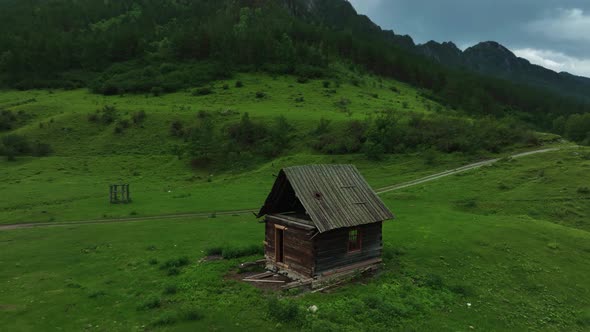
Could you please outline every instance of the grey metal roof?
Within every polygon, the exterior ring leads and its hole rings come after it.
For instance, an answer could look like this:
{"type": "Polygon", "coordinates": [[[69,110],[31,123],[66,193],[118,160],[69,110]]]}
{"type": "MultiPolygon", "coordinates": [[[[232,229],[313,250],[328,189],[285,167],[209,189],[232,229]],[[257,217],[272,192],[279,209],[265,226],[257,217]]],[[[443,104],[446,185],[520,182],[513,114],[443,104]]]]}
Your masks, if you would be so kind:
{"type": "Polygon", "coordinates": [[[293,190],[295,195],[319,231],[324,232],[340,228],[350,227],[382,221],[394,218],[392,213],[375,193],[353,165],[310,165],[284,168],[280,173],[273,188],[260,212],[259,216],[271,213],[278,213],[286,211],[277,211],[277,207],[286,205],[279,200],[293,199],[292,195],[284,194],[285,191],[293,190]]]}

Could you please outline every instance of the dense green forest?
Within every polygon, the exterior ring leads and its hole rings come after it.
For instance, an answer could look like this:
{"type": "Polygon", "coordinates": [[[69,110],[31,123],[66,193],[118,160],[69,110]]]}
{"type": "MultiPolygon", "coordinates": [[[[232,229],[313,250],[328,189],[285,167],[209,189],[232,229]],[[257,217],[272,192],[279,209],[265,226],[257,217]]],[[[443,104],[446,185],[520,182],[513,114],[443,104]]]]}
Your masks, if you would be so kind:
{"type": "MultiPolygon", "coordinates": [[[[425,95],[450,107],[475,115],[510,116],[543,129],[567,134],[565,127],[569,117],[590,111],[589,105],[539,90],[468,72],[449,69],[401,49],[393,41],[390,33],[383,31],[363,16],[357,16],[349,2],[338,0],[312,1],[299,0],[260,1],[248,0],[167,0],[159,1],[141,0],[111,1],[99,0],[77,1],[73,0],[25,1],[3,0],[0,4],[0,83],[5,88],[29,89],[34,88],[66,88],[89,87],[95,92],[104,94],[145,93],[159,94],[197,85],[204,85],[213,80],[227,78],[237,71],[264,71],[273,74],[292,74],[304,79],[332,76],[333,64],[338,63],[402,81],[424,89],[425,95]]],[[[568,138],[588,142],[590,128],[582,128],[568,138]]]]}

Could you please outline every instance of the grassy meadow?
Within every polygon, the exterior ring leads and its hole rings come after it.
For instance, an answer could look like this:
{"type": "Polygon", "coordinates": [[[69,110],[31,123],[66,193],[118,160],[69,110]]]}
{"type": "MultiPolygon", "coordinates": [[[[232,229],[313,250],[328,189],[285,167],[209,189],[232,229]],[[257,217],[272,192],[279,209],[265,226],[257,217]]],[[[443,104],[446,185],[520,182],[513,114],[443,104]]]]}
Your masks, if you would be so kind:
{"type": "Polygon", "coordinates": [[[441,154],[428,166],[420,153],[391,156],[380,162],[369,162],[363,155],[327,156],[316,153],[303,145],[293,147],[278,159],[256,160],[245,165],[222,165],[219,171],[191,168],[189,159],[175,152],[185,141],[170,134],[171,123],[181,121],[186,126],[196,121],[198,112],[213,114],[220,125],[235,124],[246,111],[254,121],[271,122],[281,114],[295,127],[295,139],[314,129],[323,118],[337,125],[351,119],[365,120],[387,109],[395,109],[398,113],[411,112],[427,113],[437,112],[454,113],[420,96],[419,91],[403,84],[367,76],[353,85],[345,74],[340,80],[344,82],[312,80],[304,84],[289,76],[271,78],[264,75],[243,74],[230,81],[215,82],[210,88],[213,94],[194,96],[194,89],[162,96],[144,95],[110,96],[93,95],[85,90],[61,91],[12,91],[0,93],[0,108],[26,114],[27,119],[9,133],[24,136],[31,141],[50,142],[52,153],[45,157],[18,157],[16,161],[0,160],[0,190],[7,195],[0,202],[0,223],[43,222],[92,219],[255,208],[260,206],[278,170],[284,166],[312,163],[353,163],[363,170],[371,184],[377,187],[394,184],[436,170],[451,168],[482,157],[477,155],[441,154]],[[117,107],[119,120],[130,119],[135,112],[145,111],[145,120],[121,133],[115,133],[116,123],[102,124],[89,121],[89,116],[106,105],[117,107]],[[113,206],[108,203],[108,184],[130,183],[134,204],[113,206]],[[258,91],[265,92],[265,98],[255,98],[258,91]],[[239,80],[244,87],[234,87],[239,80]],[[343,99],[347,101],[345,106],[338,104],[343,99]]]}
{"type": "MultiPolygon", "coordinates": [[[[262,225],[251,215],[216,215],[200,218],[0,230],[0,326],[6,331],[94,331],[211,330],[412,331],[432,330],[455,331],[585,331],[590,329],[590,222],[588,170],[590,166],[590,150],[556,142],[555,137],[540,135],[562,150],[516,159],[505,158],[494,165],[381,195],[398,219],[384,224],[384,266],[374,278],[358,280],[326,293],[268,293],[230,277],[240,262],[261,258],[258,250],[265,234],[262,225]],[[211,252],[225,252],[227,259],[205,262],[200,260],[211,252]],[[313,304],[320,308],[314,315],[306,309],[313,304]]],[[[316,163],[354,163],[375,189],[415,179],[491,157],[496,158],[535,147],[516,145],[497,154],[486,152],[472,154],[419,151],[391,154],[375,162],[362,154],[323,155],[303,144],[291,147],[276,158],[255,159],[249,164],[226,165],[217,169],[191,168],[189,159],[175,152],[185,142],[169,132],[174,120],[189,124],[203,112],[211,114],[221,126],[238,122],[246,111],[254,121],[271,122],[280,114],[296,127],[294,139],[300,142],[325,118],[337,126],[351,119],[362,120],[376,116],[385,109],[426,114],[459,114],[423,97],[420,91],[400,83],[364,76],[359,83],[344,75],[339,82],[310,81],[302,84],[296,78],[243,74],[232,80],[213,83],[210,94],[200,95],[192,89],[162,96],[145,95],[101,96],[82,90],[58,91],[5,91],[0,94],[0,108],[25,114],[22,121],[8,133],[51,144],[52,154],[44,157],[18,156],[15,161],[0,160],[0,224],[121,218],[196,212],[215,212],[255,209],[261,205],[279,170],[285,166],[316,163]],[[115,106],[121,118],[131,120],[136,112],[145,111],[145,120],[117,133],[116,123],[104,124],[89,121],[90,116],[106,105],[115,106]],[[108,204],[108,184],[131,183],[132,205],[108,204]]]]}
{"type": "MultiPolygon", "coordinates": [[[[82,225],[36,229],[23,229],[0,232],[0,281],[0,324],[8,330],[122,330],[291,330],[336,331],[442,330],[457,331],[584,331],[590,328],[590,296],[587,277],[590,272],[590,237],[585,222],[589,213],[579,176],[590,166],[589,149],[569,149],[515,160],[506,160],[492,166],[382,195],[398,219],[384,224],[385,264],[376,278],[361,280],[325,294],[284,293],[278,301],[275,295],[225,277],[241,262],[258,256],[199,263],[209,249],[218,246],[243,247],[261,243],[264,229],[253,217],[241,216],[97,225],[82,225]],[[518,200],[541,194],[545,197],[530,200],[524,205],[518,200]],[[316,315],[306,311],[311,304],[320,307],[316,315]],[[500,211],[496,205],[500,199],[510,202],[500,211]],[[174,268],[185,256],[188,260],[174,268]],[[569,198],[560,204],[558,198],[569,198]]],[[[378,167],[366,175],[378,178],[378,167]]]]}

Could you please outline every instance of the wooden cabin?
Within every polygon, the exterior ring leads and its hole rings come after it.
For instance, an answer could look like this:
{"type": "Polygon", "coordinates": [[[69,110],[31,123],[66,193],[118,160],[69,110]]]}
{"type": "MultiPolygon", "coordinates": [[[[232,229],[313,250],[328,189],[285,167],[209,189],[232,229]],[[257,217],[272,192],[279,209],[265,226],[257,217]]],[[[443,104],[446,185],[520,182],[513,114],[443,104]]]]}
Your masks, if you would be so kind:
{"type": "Polygon", "coordinates": [[[381,262],[382,250],[382,221],[393,219],[393,215],[367,183],[356,168],[351,165],[311,165],[285,168],[280,171],[272,189],[257,217],[265,217],[265,256],[267,269],[284,274],[296,279],[314,279],[351,272],[376,268],[381,262]]]}

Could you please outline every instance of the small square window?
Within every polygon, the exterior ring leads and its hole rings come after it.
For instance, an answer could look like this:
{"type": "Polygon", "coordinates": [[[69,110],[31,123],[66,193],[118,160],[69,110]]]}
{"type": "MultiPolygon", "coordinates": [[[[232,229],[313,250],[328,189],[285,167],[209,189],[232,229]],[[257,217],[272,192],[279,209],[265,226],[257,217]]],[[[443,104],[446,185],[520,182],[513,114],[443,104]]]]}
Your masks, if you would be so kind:
{"type": "Polygon", "coordinates": [[[357,228],[349,230],[348,237],[348,252],[352,252],[361,250],[361,242],[360,229],[357,228]]]}

